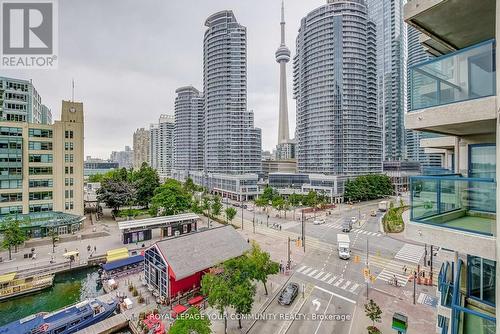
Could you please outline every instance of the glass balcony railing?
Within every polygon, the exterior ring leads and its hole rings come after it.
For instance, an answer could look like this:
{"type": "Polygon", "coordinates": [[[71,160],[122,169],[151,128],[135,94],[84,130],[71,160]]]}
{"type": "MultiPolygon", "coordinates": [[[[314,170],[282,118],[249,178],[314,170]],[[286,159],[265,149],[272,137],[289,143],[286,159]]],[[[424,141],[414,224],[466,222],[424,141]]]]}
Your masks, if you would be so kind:
{"type": "Polygon", "coordinates": [[[449,228],[487,235],[495,235],[496,205],[496,183],[495,179],[479,178],[466,178],[458,176],[415,176],[410,179],[411,199],[411,221],[429,224],[445,228],[449,228]]]}
{"type": "Polygon", "coordinates": [[[411,105],[411,111],[457,102],[494,95],[496,94],[495,55],[495,40],[490,40],[473,46],[411,67],[409,77],[411,105]]]}

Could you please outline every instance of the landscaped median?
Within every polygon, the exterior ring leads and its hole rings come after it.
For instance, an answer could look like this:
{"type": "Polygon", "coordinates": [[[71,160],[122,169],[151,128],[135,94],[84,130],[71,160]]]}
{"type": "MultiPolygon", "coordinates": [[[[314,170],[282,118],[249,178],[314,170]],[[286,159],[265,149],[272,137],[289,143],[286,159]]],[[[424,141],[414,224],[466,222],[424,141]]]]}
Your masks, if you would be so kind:
{"type": "Polygon", "coordinates": [[[399,207],[394,207],[392,202],[391,206],[386,213],[382,219],[385,233],[400,233],[404,231],[404,222],[402,216],[405,211],[409,209],[409,206],[400,205],[399,207]]]}

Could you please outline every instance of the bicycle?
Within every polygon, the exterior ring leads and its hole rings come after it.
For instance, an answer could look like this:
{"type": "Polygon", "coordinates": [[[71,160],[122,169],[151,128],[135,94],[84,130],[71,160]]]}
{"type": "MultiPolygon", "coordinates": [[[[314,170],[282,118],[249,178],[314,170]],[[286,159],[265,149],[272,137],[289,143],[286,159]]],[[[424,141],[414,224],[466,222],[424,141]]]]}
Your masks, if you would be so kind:
{"type": "Polygon", "coordinates": [[[398,282],[396,278],[392,278],[388,280],[387,279],[387,284],[391,285],[392,286],[399,287],[398,282]]]}

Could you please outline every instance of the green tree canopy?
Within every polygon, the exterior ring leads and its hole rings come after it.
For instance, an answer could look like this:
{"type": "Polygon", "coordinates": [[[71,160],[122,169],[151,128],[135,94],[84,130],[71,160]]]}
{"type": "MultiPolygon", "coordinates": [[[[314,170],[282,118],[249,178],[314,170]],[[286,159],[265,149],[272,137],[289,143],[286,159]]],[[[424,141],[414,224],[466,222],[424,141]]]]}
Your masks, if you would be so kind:
{"type": "Polygon", "coordinates": [[[279,264],[271,260],[269,253],[262,251],[260,247],[254,242],[250,251],[247,255],[249,260],[249,265],[252,269],[252,278],[263,283],[265,290],[265,294],[268,295],[267,287],[266,283],[269,275],[277,274],[279,271],[279,264]]]}
{"type": "Polygon", "coordinates": [[[380,322],[381,320],[381,316],[382,312],[379,306],[375,303],[373,299],[370,299],[368,303],[364,305],[365,311],[366,316],[372,321],[373,326],[375,326],[375,322],[380,322]]]}
{"type": "Polygon", "coordinates": [[[222,208],[221,198],[218,196],[214,196],[212,199],[211,208],[212,214],[216,216],[220,215],[222,208]]]}
{"type": "Polygon", "coordinates": [[[348,180],[345,185],[345,197],[352,201],[362,201],[373,200],[394,194],[393,193],[393,186],[390,179],[387,175],[373,174],[368,175],[360,176],[353,180],[348,180]]]}
{"type": "Polygon", "coordinates": [[[288,200],[291,206],[296,207],[300,205],[303,199],[303,196],[299,194],[293,193],[288,198],[288,200]]]}
{"type": "Polygon", "coordinates": [[[225,209],[225,214],[228,221],[228,222],[232,222],[232,221],[235,217],[237,213],[236,209],[233,207],[229,207],[225,209]]]}
{"type": "Polygon", "coordinates": [[[168,179],[167,181],[155,190],[155,193],[151,201],[151,214],[156,215],[160,214],[165,216],[179,214],[187,211],[191,208],[192,196],[184,188],[180,182],[173,179],[168,179]]]}
{"type": "Polygon", "coordinates": [[[221,273],[216,275],[209,273],[204,275],[201,282],[201,290],[203,294],[207,296],[207,300],[210,306],[216,309],[222,317],[224,315],[224,332],[227,333],[227,318],[225,315],[226,309],[231,306],[233,299],[233,281],[226,270],[221,273]]]}
{"type": "Polygon", "coordinates": [[[156,170],[151,167],[144,161],[140,169],[136,171],[132,171],[130,177],[134,186],[136,190],[136,203],[144,207],[148,207],[151,200],[154,195],[155,190],[160,186],[159,177],[156,170]]]}
{"type": "Polygon", "coordinates": [[[179,316],[168,331],[169,334],[211,334],[211,323],[207,316],[202,315],[198,309],[194,307],[190,307],[184,314],[179,315],[179,316]]]}
{"type": "Polygon", "coordinates": [[[101,202],[105,203],[108,207],[112,208],[116,212],[123,206],[131,204],[135,198],[135,190],[133,186],[126,180],[105,179],[101,184],[101,188],[97,192],[97,199],[101,202]]]}
{"type": "Polygon", "coordinates": [[[279,195],[276,190],[269,186],[267,186],[264,190],[262,195],[259,196],[259,198],[262,198],[268,202],[266,203],[272,202],[275,197],[279,195]]]}
{"type": "Polygon", "coordinates": [[[27,240],[26,234],[21,227],[21,222],[13,217],[7,217],[2,225],[3,229],[3,235],[2,248],[8,249],[9,253],[9,260],[12,260],[12,247],[16,247],[23,244],[25,240],[27,240]]]}

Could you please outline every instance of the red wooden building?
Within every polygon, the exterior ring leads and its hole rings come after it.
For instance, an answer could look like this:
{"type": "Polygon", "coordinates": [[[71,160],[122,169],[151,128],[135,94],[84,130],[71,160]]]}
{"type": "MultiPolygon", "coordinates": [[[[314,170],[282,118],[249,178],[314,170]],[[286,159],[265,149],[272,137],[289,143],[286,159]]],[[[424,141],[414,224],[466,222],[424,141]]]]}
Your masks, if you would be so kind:
{"type": "Polygon", "coordinates": [[[158,242],[145,251],[144,268],[145,279],[149,289],[162,301],[169,302],[170,300],[200,287],[201,278],[209,269],[226,260],[240,256],[250,248],[248,244],[232,226],[223,226],[217,228],[209,229],[164,240],[158,242]]]}

